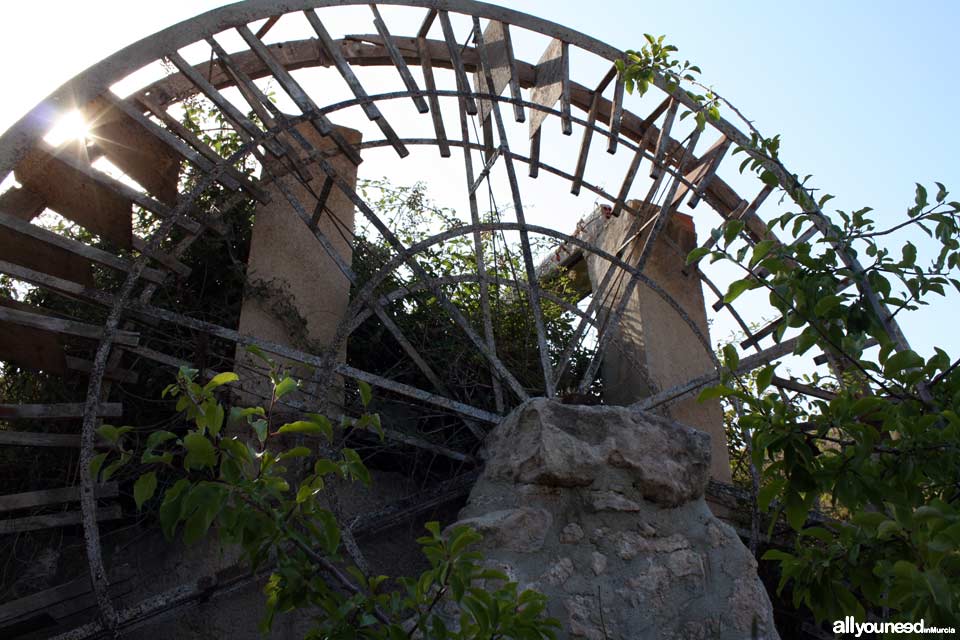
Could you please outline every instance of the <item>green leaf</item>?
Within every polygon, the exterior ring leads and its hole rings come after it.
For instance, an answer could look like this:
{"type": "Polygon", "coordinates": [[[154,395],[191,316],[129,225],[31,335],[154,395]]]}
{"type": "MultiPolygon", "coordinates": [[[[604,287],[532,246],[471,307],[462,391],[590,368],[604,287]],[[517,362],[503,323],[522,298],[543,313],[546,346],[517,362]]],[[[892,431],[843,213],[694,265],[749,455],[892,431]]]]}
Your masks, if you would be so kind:
{"type": "Polygon", "coordinates": [[[290,392],[298,388],[298,382],[294,379],[288,376],[286,377],[277,384],[275,388],[275,395],[278,399],[290,392]]]}
{"type": "Polygon", "coordinates": [[[278,461],[286,460],[292,458],[308,457],[312,454],[312,450],[304,446],[299,446],[282,452],[277,458],[278,461]]]}
{"type": "Polygon", "coordinates": [[[736,370],[739,364],[739,354],[736,348],[733,344],[725,344],[722,349],[722,353],[724,357],[724,363],[726,367],[732,371],[736,370]]]}
{"type": "Polygon", "coordinates": [[[307,434],[324,434],[328,438],[332,438],[332,428],[327,420],[326,425],[316,421],[308,421],[302,420],[282,425],[277,431],[278,434],[300,433],[307,434]]]}
{"type": "Polygon", "coordinates": [[[757,393],[760,394],[768,388],[774,375],[776,365],[768,365],[758,373],[756,381],[757,393]]]}
{"type": "Polygon", "coordinates": [[[358,380],[357,383],[361,399],[362,406],[366,408],[372,400],[372,390],[369,384],[362,380],[358,380]]]}
{"type": "Polygon", "coordinates": [[[91,459],[90,467],[90,471],[91,477],[95,480],[97,480],[99,476],[101,468],[109,453],[102,453],[95,456],[91,459]]]}
{"type": "Polygon", "coordinates": [[[818,317],[822,317],[832,309],[843,302],[843,298],[838,295],[827,295],[818,300],[814,307],[814,312],[818,317]]]}
{"type": "Polygon", "coordinates": [[[729,387],[722,385],[717,385],[715,386],[707,387],[702,390],[698,396],[697,401],[702,402],[719,398],[732,394],[735,391],[729,387]]]}
{"type": "Polygon", "coordinates": [[[901,527],[899,523],[894,520],[885,520],[878,525],[877,532],[877,539],[884,540],[889,538],[901,531],[901,527]]]}
{"type": "Polygon", "coordinates": [[[163,443],[176,438],[176,434],[163,430],[158,430],[151,433],[146,442],[145,447],[148,451],[163,443]]]}
{"type": "Polygon", "coordinates": [[[742,279],[731,283],[726,294],[723,299],[724,304],[730,304],[740,296],[744,292],[752,289],[756,287],[756,283],[751,279],[742,279]]]}
{"type": "Polygon", "coordinates": [[[251,422],[251,427],[254,431],[260,444],[264,444],[267,438],[268,432],[268,425],[267,420],[259,419],[251,422]]]}
{"type": "Polygon", "coordinates": [[[725,223],[723,232],[724,246],[728,246],[744,228],[745,224],[742,220],[731,220],[725,223]]]}
{"type": "Polygon", "coordinates": [[[752,256],[749,262],[749,267],[753,267],[767,256],[771,250],[776,244],[776,240],[762,240],[755,245],[754,247],[752,256]]]}
{"type": "Polygon", "coordinates": [[[239,376],[235,373],[231,372],[225,372],[215,375],[204,387],[204,391],[210,391],[228,383],[234,382],[239,380],[239,376]]]}
{"type": "Polygon", "coordinates": [[[904,350],[891,355],[884,364],[884,373],[889,376],[901,371],[922,367],[925,364],[923,358],[911,350],[904,350]]]}
{"type": "Polygon", "coordinates": [[[699,260],[706,255],[710,253],[710,249],[706,247],[698,247],[689,253],[686,260],[686,265],[689,265],[699,260]]]}
{"type": "Polygon", "coordinates": [[[157,480],[156,473],[152,471],[140,476],[134,485],[134,497],[138,512],[144,503],[154,495],[157,485],[157,480]]]}
{"type": "Polygon", "coordinates": [[[184,460],[184,467],[187,469],[201,469],[215,466],[217,462],[217,453],[212,443],[204,436],[195,432],[187,434],[184,438],[184,445],[188,452],[184,460]]]}
{"type": "Polygon", "coordinates": [[[760,178],[765,185],[772,187],[778,186],[779,182],[776,174],[769,170],[763,170],[760,175],[760,178]]]}
{"type": "Polygon", "coordinates": [[[133,428],[128,426],[120,427],[119,428],[108,424],[102,424],[96,431],[98,435],[106,441],[112,444],[117,444],[123,435],[133,430],[133,428]]]}

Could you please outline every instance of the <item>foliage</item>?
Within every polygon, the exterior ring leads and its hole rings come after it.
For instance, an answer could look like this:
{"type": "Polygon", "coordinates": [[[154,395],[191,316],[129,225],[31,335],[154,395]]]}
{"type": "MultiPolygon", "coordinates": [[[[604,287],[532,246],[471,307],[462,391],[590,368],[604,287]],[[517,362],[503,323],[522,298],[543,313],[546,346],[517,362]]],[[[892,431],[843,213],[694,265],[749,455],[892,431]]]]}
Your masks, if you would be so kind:
{"type": "MultiPolygon", "coordinates": [[[[337,433],[362,428],[382,433],[378,414],[366,413],[335,428],[326,417],[314,413],[279,425],[278,400],[298,388],[298,383],[256,348],[250,350],[268,366],[273,390],[267,407],[233,407],[228,416],[216,390],[240,379],[235,373],[221,373],[202,385],[196,381],[197,370],[183,368],[163,395],[176,399],[177,409],[191,426],[183,436],[165,430],[153,431],[139,457],[142,473],[133,488],[138,509],[155,497],[160,473],[176,479],[160,496],[159,519],[164,534],[171,539],[181,531],[184,543],[197,543],[212,527],[223,543],[239,545],[251,567],[274,566],[264,589],[267,613],[261,630],[270,630],[276,615],[299,609],[310,616],[311,626],[306,638],[485,638],[552,639],[557,622],[545,617],[545,597],[533,591],[521,591],[501,572],[485,568],[473,547],[481,536],[464,526],[443,533],[436,521],[426,524],[428,534],[418,540],[430,567],[415,579],[364,575],[344,557],[341,528],[325,501],[324,489],[333,477],[371,485],[371,474],[355,450],[335,446],[337,433]],[[337,449],[336,456],[317,453],[337,449]]],[[[135,453],[124,444],[130,428],[103,425],[98,434],[115,447],[97,459],[91,472],[105,480],[115,469],[135,459],[135,453]]],[[[361,395],[365,408],[371,400],[370,389],[361,383],[361,395]]]]}
{"type": "MultiPolygon", "coordinates": [[[[725,368],[720,385],[702,391],[701,398],[724,397],[742,407],[739,425],[751,435],[753,462],[761,475],[759,508],[783,515],[796,534],[792,550],[770,549],[763,557],[780,563],[781,589],[790,584],[795,606],[805,605],[820,619],[865,618],[867,612],[897,621],[925,620],[929,624],[960,626],[960,369],[942,348],[926,359],[897,339],[889,321],[898,314],[927,304],[930,294],[944,296],[952,286],[960,292],[960,203],[948,200],[948,190],[939,183],[932,199],[924,186],[917,185],[915,201],[901,223],[879,230],[868,208],[827,218],[820,210],[833,196],[814,199],[811,190],[785,170],[779,159],[779,137],[765,138],[748,122],[752,135],[741,170],[750,169],[771,186],[780,185],[801,210],[784,214],[769,225],[789,231],[797,241],[790,245],[746,236],[743,221],[733,220],[713,232],[718,248],[700,248],[689,254],[689,264],[708,257],[737,265],[744,276],[731,284],[723,300],[729,304],[751,289],[763,289],[782,318],[774,338],[795,340],[794,354],[802,354],[817,346],[832,359],[832,377],[812,373],[810,383],[830,391],[826,399],[791,396],[772,387],[775,363],[749,375],[739,371],[738,352],[732,344],[723,348],[725,368]],[[940,247],[927,266],[920,263],[916,246],[907,238],[897,256],[882,244],[901,234],[914,235],[923,231],[940,247]],[[821,232],[813,242],[800,239],[802,229],[816,224],[821,232]],[[828,517],[810,518],[813,508],[825,512],[828,517]],[[859,271],[855,264],[863,255],[868,261],[859,271]]],[[[665,74],[674,87],[684,81],[699,86],[692,73],[700,70],[668,59],[674,48],[648,36],[648,46],[631,56],[626,72],[642,91],[657,72],[665,74]]],[[[687,91],[704,113],[719,120],[712,108],[725,101],[712,92],[703,97],[687,91]]]]}
{"type": "MultiPolygon", "coordinates": [[[[391,317],[429,364],[442,373],[453,395],[475,406],[495,409],[488,363],[458,327],[452,323],[432,290],[425,286],[404,266],[390,273],[376,291],[383,295],[406,288],[412,291],[392,307],[391,317]]],[[[517,246],[503,233],[485,232],[480,235],[485,271],[493,283],[489,288],[489,303],[498,356],[531,394],[543,393],[543,377],[538,354],[537,340],[527,292],[513,283],[525,280],[523,263],[517,246]]],[[[465,225],[451,210],[438,207],[426,197],[424,185],[396,186],[385,180],[361,181],[360,192],[406,246],[421,242],[430,235],[460,228],[465,225]]],[[[472,276],[478,272],[474,234],[462,233],[418,252],[418,261],[431,278],[447,278],[454,283],[442,287],[444,294],[462,311],[474,328],[484,327],[480,283],[472,276]]],[[[416,369],[390,336],[385,335],[381,322],[374,320],[359,328],[348,345],[350,362],[363,369],[376,372],[389,371],[390,376],[429,388],[430,384],[416,369]]],[[[354,246],[353,265],[361,284],[373,276],[396,254],[387,242],[368,229],[360,228],[354,246]]],[[[551,358],[555,367],[574,332],[573,316],[555,301],[544,300],[542,306],[551,358]]],[[[589,351],[584,346],[576,349],[559,387],[560,394],[574,387],[589,362],[589,351]]],[[[578,296],[569,277],[558,277],[548,290],[560,300],[575,305],[578,296]]],[[[480,220],[484,223],[497,222],[501,214],[494,207],[480,220]]],[[[543,246],[541,253],[556,249],[551,246],[543,246]]],[[[593,389],[596,394],[602,382],[597,381],[593,389]]]]}

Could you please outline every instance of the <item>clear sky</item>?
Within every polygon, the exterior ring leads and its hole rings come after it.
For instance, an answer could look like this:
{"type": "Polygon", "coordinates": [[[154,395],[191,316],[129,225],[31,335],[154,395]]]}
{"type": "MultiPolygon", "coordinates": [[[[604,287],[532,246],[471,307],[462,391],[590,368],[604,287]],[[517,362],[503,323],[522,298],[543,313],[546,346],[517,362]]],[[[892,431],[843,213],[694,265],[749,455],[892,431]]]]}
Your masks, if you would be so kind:
{"type": "MultiPolygon", "coordinates": [[[[564,24],[623,48],[639,47],[644,32],[663,34],[680,49],[679,56],[700,64],[704,79],[741,108],[763,131],[783,133],[783,155],[788,167],[801,175],[813,173],[815,184],[838,196],[837,208],[875,207],[878,221],[899,219],[913,195],[913,182],[943,181],[960,200],[960,163],[955,158],[960,141],[957,113],[960,81],[955,32],[960,24],[960,3],[952,1],[866,2],[809,0],[800,4],[736,0],[667,2],[542,0],[513,0],[509,6],[564,24]]],[[[42,3],[3,2],[0,32],[0,61],[4,84],[4,99],[0,103],[0,131],[6,128],[51,90],[88,66],[137,39],[206,10],[229,3],[212,0],[48,0],[42,3]]],[[[945,344],[955,355],[960,349],[955,323],[960,296],[953,294],[950,300],[902,320],[917,349],[927,352],[933,344],[945,344]]]]}

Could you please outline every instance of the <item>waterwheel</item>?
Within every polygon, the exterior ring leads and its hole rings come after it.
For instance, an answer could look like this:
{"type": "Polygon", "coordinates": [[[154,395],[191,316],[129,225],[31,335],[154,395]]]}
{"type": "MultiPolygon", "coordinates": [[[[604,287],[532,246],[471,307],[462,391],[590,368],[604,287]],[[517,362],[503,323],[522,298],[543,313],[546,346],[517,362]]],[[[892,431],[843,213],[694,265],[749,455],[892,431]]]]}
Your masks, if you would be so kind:
{"type": "MultiPolygon", "coordinates": [[[[629,404],[698,421],[692,397],[719,378],[708,318],[740,330],[743,374],[789,355],[797,345],[759,297],[749,314],[724,301],[728,283],[741,275],[685,259],[691,249],[719,241],[710,230],[738,220],[736,245],[782,240],[764,222],[779,210],[770,193],[798,188],[794,177],[770,163],[762,180],[727,160],[738,146],[750,150],[751,138],[725,118],[682,119],[701,105],[658,76],[645,96],[628,93],[616,66],[624,51],[548,20],[471,0],[402,0],[376,3],[310,0],[289,2],[250,0],[174,25],[111,56],[58,89],[0,137],[0,272],[6,276],[0,307],[0,358],[18,383],[4,387],[0,416],[2,463],[17,474],[0,500],[0,534],[8,553],[26,536],[84,535],[85,565],[58,570],[62,584],[15,595],[0,606],[0,630],[21,633],[87,638],[236,586],[185,586],[130,601],[123,563],[103,561],[102,536],[137,524],[123,477],[98,485],[86,470],[97,452],[100,423],[155,425],[170,409],[149,395],[187,366],[203,376],[234,369],[246,380],[241,393],[257,397],[263,373],[250,351],[283,361],[306,380],[289,408],[350,414],[358,381],[370,386],[386,415],[384,444],[371,444],[367,454],[406,474],[417,467],[423,491],[377,517],[396,520],[462,494],[479,464],[483,434],[530,396],[629,404]],[[388,214],[404,207],[423,210],[438,182],[454,206],[453,220],[412,230],[388,214]],[[59,117],[78,112],[87,133],[64,141],[49,139],[59,117]],[[426,187],[395,189],[375,178],[391,172],[426,179],[426,187]],[[455,245],[458,264],[439,269],[433,259],[455,245]],[[570,212],[548,211],[562,194],[570,212]],[[211,122],[222,131],[219,139],[203,128],[211,122]],[[631,353],[633,338],[647,343],[631,353]]],[[[811,239],[828,228],[817,210],[790,241],[811,239]]],[[[773,383],[794,393],[823,394],[795,380],[776,378],[773,383]]],[[[880,311],[899,347],[907,346],[894,321],[880,311]]],[[[830,358],[809,354],[814,368],[830,358]]]]}

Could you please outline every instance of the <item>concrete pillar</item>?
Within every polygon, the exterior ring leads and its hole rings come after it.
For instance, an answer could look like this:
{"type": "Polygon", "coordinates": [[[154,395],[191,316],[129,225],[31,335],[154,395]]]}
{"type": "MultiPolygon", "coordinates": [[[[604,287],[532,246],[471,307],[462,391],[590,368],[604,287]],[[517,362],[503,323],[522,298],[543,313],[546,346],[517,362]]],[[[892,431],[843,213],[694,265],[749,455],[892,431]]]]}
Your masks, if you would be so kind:
{"type": "MultiPolygon", "coordinates": [[[[270,203],[259,206],[255,214],[247,272],[248,284],[244,292],[239,328],[241,333],[317,353],[330,343],[349,301],[350,284],[276,186],[268,185],[272,198],[270,203]]],[[[351,262],[352,248],[349,242],[354,226],[354,205],[335,185],[325,203],[330,212],[322,213],[318,226],[347,263],[351,262]]],[[[262,402],[249,396],[269,397],[270,383],[264,377],[251,375],[250,368],[265,372],[261,363],[242,348],[238,348],[236,357],[244,401],[262,402]]],[[[308,213],[313,214],[317,201],[313,194],[321,194],[326,175],[316,167],[311,167],[310,189],[289,177],[287,184],[308,213]]],[[[330,161],[338,174],[352,186],[356,185],[356,168],[345,156],[337,155],[330,161]]],[[[335,146],[330,139],[321,137],[309,123],[303,123],[297,129],[315,149],[323,150],[335,146]]],[[[270,356],[292,368],[296,377],[306,380],[312,375],[306,367],[270,356]]],[[[339,127],[339,132],[350,144],[358,145],[362,139],[361,132],[339,127]]],[[[268,170],[277,175],[284,175],[288,169],[275,160],[268,170]]]]}
{"type": "MultiPolygon", "coordinates": [[[[629,405],[653,394],[650,383],[661,391],[714,370],[711,360],[692,330],[662,298],[641,283],[633,291],[620,324],[605,329],[614,333],[603,357],[604,401],[613,405],[629,405]]],[[[686,256],[698,244],[692,218],[675,212],[656,242],[643,272],[663,288],[690,317],[704,335],[710,337],[701,285],[696,274],[683,274],[686,256]]],[[[669,407],[672,419],[709,433],[712,443],[711,478],[728,483],[731,478],[720,400],[700,402],[693,396],[675,402],[669,407]]],[[[607,253],[616,254],[623,248],[622,256],[629,263],[635,262],[650,230],[645,228],[637,237],[627,238],[634,217],[624,212],[620,217],[604,219],[603,215],[590,226],[592,240],[607,253]]],[[[593,255],[587,255],[586,264],[594,295],[602,298],[601,321],[618,306],[630,275],[618,269],[606,291],[596,291],[610,263],[593,255]]],[[[658,213],[658,207],[648,207],[643,213],[646,222],[658,213]]],[[[633,200],[628,206],[639,210],[643,203],[633,200]]]]}

